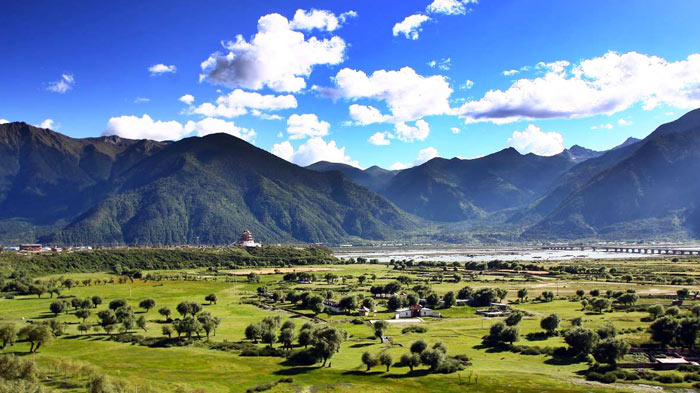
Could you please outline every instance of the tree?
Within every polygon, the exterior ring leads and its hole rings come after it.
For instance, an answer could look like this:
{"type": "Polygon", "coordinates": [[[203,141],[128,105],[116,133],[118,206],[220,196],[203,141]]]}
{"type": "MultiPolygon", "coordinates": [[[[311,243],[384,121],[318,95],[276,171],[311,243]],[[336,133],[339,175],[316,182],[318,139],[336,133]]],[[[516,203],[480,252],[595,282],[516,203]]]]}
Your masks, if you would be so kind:
{"type": "Polygon", "coordinates": [[[569,346],[570,352],[575,356],[584,356],[590,354],[593,350],[599,339],[597,334],[590,329],[580,327],[576,327],[567,331],[564,336],[564,340],[569,346]]]}
{"type": "Polygon", "coordinates": [[[570,320],[572,326],[577,327],[583,326],[582,325],[583,320],[582,317],[575,317],[570,320]]]}
{"type": "Polygon", "coordinates": [[[426,302],[428,306],[432,308],[436,308],[440,302],[440,298],[438,294],[434,292],[431,292],[426,298],[426,302]]]}
{"type": "Polygon", "coordinates": [[[81,308],[82,300],[78,298],[77,298],[72,298],[71,301],[71,305],[76,311],[80,306],[81,308]]]}
{"type": "Polygon", "coordinates": [[[409,367],[410,371],[412,372],[416,366],[420,365],[420,358],[419,354],[413,353],[407,353],[402,355],[401,359],[401,363],[409,367]]]}
{"type": "Polygon", "coordinates": [[[97,314],[99,320],[99,324],[108,334],[114,329],[114,325],[119,322],[113,310],[101,310],[97,314]]]}
{"type": "Polygon", "coordinates": [[[362,300],[362,306],[370,310],[371,311],[375,310],[375,303],[373,298],[367,297],[362,300]]]}
{"type": "Polygon", "coordinates": [[[180,320],[178,324],[181,332],[185,333],[187,338],[190,339],[193,333],[196,333],[198,337],[201,330],[201,325],[193,316],[188,316],[180,320]]]}
{"type": "Polygon", "coordinates": [[[18,330],[17,326],[13,323],[7,323],[0,325],[0,341],[2,341],[2,349],[6,349],[7,345],[14,346],[18,334],[18,330]]]}
{"type": "Polygon", "coordinates": [[[509,292],[505,289],[501,288],[496,288],[495,290],[497,298],[498,298],[499,302],[501,302],[507,297],[508,293],[509,292]]]}
{"type": "Polygon", "coordinates": [[[523,313],[518,311],[514,311],[516,312],[513,312],[504,320],[507,326],[514,326],[518,325],[521,321],[523,317],[523,313]]]}
{"type": "Polygon", "coordinates": [[[647,312],[650,314],[651,319],[657,319],[665,314],[664,306],[656,304],[658,305],[652,305],[647,308],[647,312]]]}
{"type": "Polygon", "coordinates": [[[687,348],[692,349],[695,347],[698,339],[698,334],[700,330],[700,325],[698,319],[684,318],[680,323],[679,329],[677,333],[677,339],[680,344],[687,348]]]}
{"type": "Polygon", "coordinates": [[[384,293],[391,294],[395,293],[401,290],[401,283],[396,281],[388,283],[384,287],[384,293]]]}
{"type": "Polygon", "coordinates": [[[86,319],[91,316],[92,311],[89,309],[81,309],[75,312],[76,317],[82,320],[82,322],[85,322],[86,319]]]}
{"type": "Polygon", "coordinates": [[[387,321],[383,320],[378,320],[373,324],[374,329],[374,333],[377,338],[381,341],[382,336],[384,336],[385,331],[389,328],[389,324],[387,321]]]}
{"type": "Polygon", "coordinates": [[[139,307],[145,309],[147,314],[150,309],[154,308],[157,304],[155,300],[151,298],[148,298],[143,300],[139,303],[139,307]]]}
{"type": "Polygon", "coordinates": [[[210,294],[205,297],[205,301],[208,301],[210,305],[212,304],[216,304],[218,300],[218,299],[216,295],[212,293],[213,294],[210,294]]]}
{"type": "Polygon", "coordinates": [[[354,296],[348,296],[341,298],[339,302],[339,306],[346,310],[346,312],[349,312],[357,309],[358,307],[358,302],[356,297],[354,296]]]}
{"type": "Polygon", "coordinates": [[[620,359],[626,355],[629,350],[630,346],[627,342],[621,339],[611,338],[599,342],[595,347],[593,353],[594,358],[599,362],[609,364],[614,367],[618,359],[620,359]]]}
{"type": "Polygon", "coordinates": [[[292,344],[296,336],[296,332],[294,327],[292,323],[292,326],[285,326],[280,330],[279,339],[278,337],[279,342],[283,343],[283,346],[288,349],[292,349],[292,344]]]}
{"type": "Polygon", "coordinates": [[[206,335],[207,341],[209,340],[210,334],[216,330],[220,324],[220,318],[212,316],[209,312],[202,312],[197,316],[197,320],[200,324],[206,335]]]}
{"type": "Polygon", "coordinates": [[[103,303],[103,298],[99,296],[92,296],[91,301],[92,305],[93,303],[93,308],[96,308],[103,303]]]}
{"type": "Polygon", "coordinates": [[[675,338],[680,326],[679,322],[677,319],[670,316],[665,316],[655,320],[650,326],[651,335],[652,339],[661,343],[664,347],[668,345],[675,338]]]}
{"type": "Polygon", "coordinates": [[[576,296],[580,299],[584,298],[585,292],[583,289],[578,289],[577,291],[576,289],[576,296]]]}
{"type": "Polygon", "coordinates": [[[608,322],[602,326],[597,329],[596,331],[598,335],[601,339],[613,338],[617,335],[617,331],[615,326],[613,324],[608,322]]]}
{"type": "Polygon", "coordinates": [[[162,333],[163,335],[169,337],[167,338],[171,338],[173,332],[171,327],[167,325],[166,325],[162,327],[162,333]]]}
{"type": "Polygon", "coordinates": [[[686,299],[689,297],[690,293],[690,292],[687,288],[683,288],[676,291],[678,299],[686,299]]]}
{"type": "Polygon", "coordinates": [[[127,301],[123,299],[116,299],[109,302],[109,309],[114,310],[128,305],[127,301]]]}
{"type": "Polygon", "coordinates": [[[254,341],[256,344],[261,337],[263,332],[263,330],[262,326],[258,323],[253,323],[249,325],[248,325],[245,330],[245,337],[250,340],[254,341]]]}
{"type": "Polygon", "coordinates": [[[390,367],[393,363],[393,359],[391,355],[387,352],[382,352],[379,356],[379,361],[382,365],[386,366],[386,372],[390,372],[390,367]]]}
{"type": "Polygon", "coordinates": [[[169,322],[170,320],[171,311],[170,309],[166,307],[163,307],[158,310],[158,313],[162,316],[169,322]]]}
{"type": "Polygon", "coordinates": [[[395,297],[392,297],[388,300],[387,305],[388,310],[393,311],[394,311],[403,307],[404,307],[405,303],[405,299],[401,297],[397,296],[393,296],[395,297]]]}
{"type": "Polygon", "coordinates": [[[366,371],[368,372],[372,369],[371,368],[377,365],[378,365],[378,359],[369,352],[364,352],[362,355],[361,360],[363,364],[367,367],[366,371]]]}
{"type": "Polygon", "coordinates": [[[522,288],[517,291],[517,296],[522,304],[527,297],[528,295],[528,289],[526,288],[522,288]]]}
{"type": "Polygon", "coordinates": [[[177,312],[184,318],[189,314],[193,317],[198,313],[202,311],[202,308],[200,304],[193,302],[186,301],[178,304],[176,308],[177,312]]]}
{"type": "Polygon", "coordinates": [[[40,324],[33,324],[23,327],[19,332],[19,336],[25,338],[30,344],[30,353],[35,353],[39,350],[40,346],[47,344],[53,340],[53,335],[48,325],[40,324]]]}
{"type": "Polygon", "coordinates": [[[270,348],[273,348],[273,343],[275,342],[276,338],[276,331],[271,329],[263,329],[263,332],[261,337],[261,341],[268,344],[270,348]]]}
{"type": "Polygon", "coordinates": [[[84,334],[90,330],[90,326],[87,324],[83,322],[84,323],[80,323],[77,328],[81,333],[82,334],[84,334]]]}
{"type": "Polygon", "coordinates": [[[618,297],[618,302],[624,305],[630,306],[635,304],[638,300],[639,298],[637,294],[635,293],[626,293],[618,297]]]}
{"type": "Polygon", "coordinates": [[[303,327],[300,331],[297,339],[298,343],[306,348],[310,345],[312,340],[314,328],[311,326],[307,327],[303,327]]]}
{"type": "Polygon", "coordinates": [[[692,315],[696,317],[696,318],[700,318],[700,305],[696,304],[691,309],[691,311],[692,315]]]}
{"type": "Polygon", "coordinates": [[[555,335],[560,323],[560,317],[556,314],[551,314],[545,317],[540,321],[540,327],[546,331],[548,335],[555,335]]]}
{"type": "Polygon", "coordinates": [[[604,310],[606,310],[610,307],[611,303],[609,299],[603,298],[595,298],[591,303],[592,307],[600,314],[602,314],[604,310]]]}
{"type": "Polygon", "coordinates": [[[312,340],[311,344],[314,350],[323,361],[323,365],[325,368],[327,361],[331,359],[333,355],[339,351],[341,344],[347,339],[347,333],[343,330],[330,326],[324,326],[313,331],[312,340]]]}
{"type": "Polygon", "coordinates": [[[259,277],[256,273],[252,272],[247,275],[247,281],[251,283],[256,283],[260,282],[260,278],[259,277]]]}
{"type": "Polygon", "coordinates": [[[553,301],[555,296],[553,292],[551,291],[543,291],[541,295],[543,301],[547,302],[551,302],[553,301]]]}
{"type": "Polygon", "coordinates": [[[61,313],[65,311],[66,309],[65,303],[61,301],[55,301],[50,304],[50,310],[56,317],[61,313]]]}
{"type": "Polygon", "coordinates": [[[425,341],[421,339],[422,340],[418,340],[411,344],[410,351],[415,354],[419,354],[426,350],[428,346],[428,345],[425,341]]]}
{"type": "Polygon", "coordinates": [[[366,281],[367,277],[364,275],[362,275],[358,277],[358,282],[361,286],[366,281]]]}
{"type": "Polygon", "coordinates": [[[677,306],[673,306],[666,309],[666,310],[665,314],[667,315],[676,317],[677,316],[680,314],[680,310],[677,306]]]}
{"type": "Polygon", "coordinates": [[[431,371],[435,371],[438,367],[438,366],[444,362],[446,358],[446,354],[438,349],[433,349],[423,351],[420,355],[421,363],[427,366],[429,366],[431,371]]]}
{"type": "Polygon", "coordinates": [[[600,295],[600,290],[596,289],[594,289],[589,291],[590,296],[595,297],[601,296],[600,295]]]}
{"type": "Polygon", "coordinates": [[[456,303],[456,297],[454,292],[450,291],[443,296],[444,308],[449,308],[455,305],[456,303]]]}
{"type": "Polygon", "coordinates": [[[467,286],[459,290],[457,296],[458,299],[465,299],[463,300],[469,299],[472,297],[473,291],[471,287],[467,286]]]}
{"type": "Polygon", "coordinates": [[[141,329],[147,332],[147,322],[145,318],[145,316],[141,315],[136,319],[136,326],[141,329]]]}
{"type": "Polygon", "coordinates": [[[585,310],[588,305],[589,305],[589,301],[585,298],[581,300],[582,310],[585,310]]]}

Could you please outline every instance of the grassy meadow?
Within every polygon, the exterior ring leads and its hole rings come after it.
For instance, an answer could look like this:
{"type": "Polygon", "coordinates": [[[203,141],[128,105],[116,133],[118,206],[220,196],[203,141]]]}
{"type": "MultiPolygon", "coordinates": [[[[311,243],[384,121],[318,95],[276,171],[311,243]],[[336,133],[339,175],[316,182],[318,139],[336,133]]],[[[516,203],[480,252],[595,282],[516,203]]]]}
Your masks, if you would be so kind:
{"type": "MultiPolygon", "coordinates": [[[[566,392],[655,391],[662,388],[692,388],[690,381],[666,385],[653,382],[620,382],[609,384],[587,381],[583,373],[588,367],[587,362],[565,361],[546,355],[526,355],[482,346],[482,338],[498,318],[483,318],[471,307],[463,306],[440,310],[444,318],[425,318],[421,325],[428,329],[426,333],[401,333],[408,324],[391,324],[386,334],[394,344],[381,344],[368,320],[392,318],[394,314],[380,300],[375,314],[365,317],[322,313],[318,315],[288,303],[275,303],[257,296],[257,288],[264,285],[270,290],[320,291],[329,289],[336,292],[335,299],[350,294],[369,296],[369,287],[393,282],[400,275],[409,275],[420,281],[417,270],[396,271],[390,266],[377,264],[315,265],[318,280],[311,285],[283,282],[283,274],[261,269],[260,282],[247,282],[245,276],[196,269],[148,272],[155,274],[182,274],[190,278],[157,281],[138,279],[131,281],[75,287],[61,290],[61,296],[82,298],[98,295],[105,299],[86,321],[96,326],[96,313],[114,299],[126,299],[138,316],[145,315],[148,330],[134,329],[131,333],[149,337],[162,337],[162,328],[166,323],[156,310],[165,306],[173,311],[181,301],[197,301],[204,309],[222,320],[210,343],[245,341],[244,328],[270,315],[280,315],[283,322],[291,318],[298,328],[304,323],[315,319],[346,330],[350,335],[332,359],[330,367],[297,365],[282,357],[266,356],[241,356],[238,351],[212,350],[204,337],[190,345],[158,348],[114,341],[103,331],[78,332],[79,321],[72,309],[56,318],[67,324],[65,333],[33,354],[29,354],[29,343],[20,341],[0,352],[34,358],[45,373],[42,383],[47,389],[64,392],[87,392],[84,379],[63,375],[57,365],[68,359],[91,366],[112,377],[129,381],[143,391],[169,391],[240,392],[282,379],[287,381],[271,387],[270,392],[462,392],[566,392]],[[388,372],[380,365],[367,372],[360,359],[365,350],[372,353],[389,352],[396,363],[417,339],[424,339],[430,344],[440,341],[447,346],[449,355],[465,354],[472,364],[463,370],[450,374],[431,374],[424,365],[410,373],[407,367],[394,367],[388,372]],[[327,271],[346,278],[346,282],[326,283],[321,279],[327,271]],[[147,313],[137,307],[146,298],[156,299],[157,305],[147,313]],[[213,292],[219,299],[211,305],[203,299],[213,292]],[[360,285],[356,278],[365,274],[369,279],[360,285]]],[[[677,285],[564,275],[535,276],[517,273],[507,274],[485,271],[456,283],[450,278],[453,273],[436,267],[423,269],[422,273],[444,273],[444,282],[429,282],[432,289],[440,295],[468,286],[475,289],[487,287],[508,289],[507,301],[528,314],[521,323],[518,345],[559,347],[566,346],[561,336],[527,338],[527,334],[541,332],[540,318],[556,312],[561,319],[560,329],[571,328],[570,319],[582,316],[583,326],[594,329],[608,323],[614,324],[620,336],[634,345],[649,341],[647,312],[618,310],[601,314],[583,309],[575,290],[636,290],[640,298],[638,305],[657,304],[670,305],[671,300],[658,298],[658,294],[674,294],[680,287],[698,291],[698,285],[677,285]],[[534,300],[542,291],[553,291],[556,296],[552,303],[534,300]],[[530,300],[519,304],[516,293],[520,288],[528,288],[530,300]]],[[[21,327],[29,321],[44,321],[54,318],[48,307],[57,298],[44,294],[0,299],[0,323],[12,322],[21,327]]],[[[634,261],[575,261],[562,263],[621,269],[633,269],[639,273],[652,272],[670,277],[698,275],[698,263],[691,259],[678,262],[645,259],[634,261]]],[[[75,273],[49,276],[43,278],[106,279],[114,276],[107,273],[75,273]]],[[[693,302],[686,302],[681,311],[686,314],[693,302]]]]}

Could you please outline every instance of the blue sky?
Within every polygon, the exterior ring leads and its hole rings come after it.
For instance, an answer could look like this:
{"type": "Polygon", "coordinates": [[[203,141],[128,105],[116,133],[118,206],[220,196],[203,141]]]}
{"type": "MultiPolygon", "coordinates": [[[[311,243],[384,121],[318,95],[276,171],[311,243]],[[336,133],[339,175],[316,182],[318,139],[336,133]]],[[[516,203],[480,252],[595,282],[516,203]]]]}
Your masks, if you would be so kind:
{"type": "Polygon", "coordinates": [[[322,158],[367,167],[372,165],[399,168],[419,163],[434,156],[473,158],[513,146],[523,153],[553,154],[576,143],[594,149],[610,149],[630,136],[644,137],[658,125],[700,105],[700,28],[697,23],[700,3],[685,1],[554,1],[494,0],[352,1],[136,1],[101,2],[87,1],[41,1],[1,2],[4,27],[0,37],[0,119],[40,124],[76,138],[112,134],[135,138],[175,139],[214,132],[230,132],[302,166],[322,158]]]}

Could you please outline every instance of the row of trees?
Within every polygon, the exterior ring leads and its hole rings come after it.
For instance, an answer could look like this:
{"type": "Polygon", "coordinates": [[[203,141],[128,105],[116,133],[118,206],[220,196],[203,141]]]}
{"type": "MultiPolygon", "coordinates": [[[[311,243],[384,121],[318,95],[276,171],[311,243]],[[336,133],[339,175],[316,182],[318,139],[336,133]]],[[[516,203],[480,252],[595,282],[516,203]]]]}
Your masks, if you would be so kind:
{"type": "MultiPolygon", "coordinates": [[[[431,347],[423,340],[419,340],[411,344],[410,352],[402,355],[400,361],[397,365],[402,365],[408,367],[411,372],[418,366],[422,364],[428,367],[431,372],[454,372],[463,369],[464,365],[468,360],[465,356],[461,356],[451,357],[447,356],[447,348],[442,342],[437,342],[431,347]]],[[[386,366],[386,372],[390,371],[390,367],[394,364],[393,357],[386,350],[375,356],[369,352],[364,352],[361,358],[362,363],[367,367],[367,371],[380,364],[386,366]]]]}

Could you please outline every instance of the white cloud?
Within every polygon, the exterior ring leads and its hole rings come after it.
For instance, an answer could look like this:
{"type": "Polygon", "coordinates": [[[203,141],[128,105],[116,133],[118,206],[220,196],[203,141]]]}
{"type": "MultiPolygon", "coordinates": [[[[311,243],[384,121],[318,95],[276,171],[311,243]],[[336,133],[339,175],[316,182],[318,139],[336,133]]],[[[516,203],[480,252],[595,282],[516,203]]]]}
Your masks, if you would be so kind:
{"type": "Polygon", "coordinates": [[[430,13],[442,14],[449,15],[459,15],[464,14],[468,11],[465,5],[472,3],[476,4],[478,0],[434,0],[431,4],[427,6],[426,11],[430,13]]]}
{"type": "Polygon", "coordinates": [[[396,162],[390,166],[390,169],[395,170],[399,170],[406,169],[411,167],[420,165],[434,158],[439,157],[439,154],[437,149],[433,147],[426,147],[428,148],[421,149],[418,154],[416,159],[409,163],[396,162]]]}
{"type": "Polygon", "coordinates": [[[542,156],[551,156],[560,153],[564,150],[563,141],[563,137],[560,133],[554,132],[544,132],[538,127],[533,124],[529,124],[525,130],[521,131],[514,131],[511,137],[507,141],[506,146],[515,148],[522,154],[533,153],[542,156]]]}
{"type": "Polygon", "coordinates": [[[6,119],[0,119],[0,124],[6,124],[10,122],[6,119]]]}
{"type": "Polygon", "coordinates": [[[451,127],[451,130],[453,134],[459,134],[461,131],[461,129],[457,127],[451,127]]]}
{"type": "Polygon", "coordinates": [[[35,126],[39,128],[50,129],[57,129],[58,127],[52,119],[48,118],[47,118],[37,125],[35,126]]]}
{"type": "MultiPolygon", "coordinates": [[[[200,80],[206,80],[214,84],[258,90],[266,86],[276,91],[297,92],[306,87],[305,77],[310,75],[315,65],[335,65],[343,61],[346,44],[342,38],[336,36],[326,39],[311,37],[307,40],[302,32],[294,31],[293,20],[291,24],[284,16],[275,13],[263,16],[258,21],[258,32],[248,41],[241,35],[236,36],[236,40],[225,43],[228,54],[216,52],[200,65],[204,73],[200,75],[200,80]]],[[[324,29],[329,25],[325,22],[324,29]]]]}
{"type": "Polygon", "coordinates": [[[58,94],[63,94],[69,91],[73,88],[75,84],[75,80],[73,74],[62,74],[60,79],[56,81],[49,83],[47,90],[53,92],[60,93],[58,94]]]}
{"type": "Polygon", "coordinates": [[[308,137],[319,137],[327,135],[330,127],[329,123],[325,121],[320,121],[316,114],[301,114],[303,115],[293,114],[287,120],[287,130],[290,139],[302,139],[308,137]]]}
{"type": "Polygon", "coordinates": [[[314,29],[331,32],[339,28],[341,23],[345,22],[347,19],[358,16],[355,11],[349,11],[337,17],[335,14],[329,11],[313,9],[309,11],[298,9],[290,23],[290,27],[295,30],[311,31],[314,29]]]}
{"type": "Polygon", "coordinates": [[[610,130],[614,128],[614,126],[610,123],[603,123],[605,124],[595,125],[590,128],[593,130],[601,129],[605,129],[610,130]]]}
{"type": "Polygon", "coordinates": [[[451,58],[443,58],[439,60],[433,60],[427,63],[428,66],[432,68],[437,68],[444,71],[447,71],[451,69],[451,58]]]}
{"type": "Polygon", "coordinates": [[[392,31],[394,36],[399,36],[397,35],[402,34],[408,39],[415,40],[419,38],[419,33],[422,29],[421,30],[421,25],[431,19],[427,16],[422,14],[415,14],[407,17],[402,21],[395,24],[392,31]]]}
{"type": "Polygon", "coordinates": [[[437,115],[451,113],[449,98],[453,91],[444,76],[438,75],[427,77],[417,74],[411,67],[404,67],[397,71],[378,70],[368,76],[362,71],[345,68],[339,71],[334,79],[338,88],[336,93],[341,96],[352,99],[367,98],[386,101],[396,121],[413,121],[429,115],[437,115]]]}
{"type": "Polygon", "coordinates": [[[150,102],[150,99],[145,97],[137,97],[134,101],[134,103],[145,103],[150,102]]]}
{"type": "Polygon", "coordinates": [[[189,135],[204,136],[213,133],[226,133],[247,140],[252,140],[256,134],[254,130],[244,128],[236,126],[233,122],[229,122],[221,119],[207,118],[197,121],[189,121],[184,125],[176,121],[167,121],[153,120],[149,115],[145,114],[141,117],[133,116],[123,116],[110,118],[103,135],[118,135],[125,138],[132,139],[148,139],[161,141],[166,140],[177,140],[189,135]]]}
{"type": "Polygon", "coordinates": [[[151,76],[155,76],[162,75],[166,73],[176,73],[176,69],[177,70],[175,65],[167,65],[160,63],[162,64],[156,64],[149,67],[148,70],[150,72],[151,76]]]}
{"type": "Polygon", "coordinates": [[[520,71],[513,69],[509,70],[503,71],[503,75],[506,76],[511,76],[516,74],[520,71]]]}
{"type": "Polygon", "coordinates": [[[224,133],[232,135],[247,141],[253,141],[256,135],[255,130],[236,126],[233,121],[227,121],[222,119],[212,118],[205,118],[197,122],[189,121],[184,125],[184,131],[188,134],[193,134],[200,137],[215,133],[224,133]]]}
{"type": "Polygon", "coordinates": [[[506,90],[490,90],[481,99],[467,102],[457,111],[467,123],[488,121],[500,124],[526,119],[565,118],[577,118],[603,114],[613,114],[627,109],[640,102],[646,111],[663,104],[680,108],[694,108],[700,106],[700,54],[691,54],[687,59],[671,62],[659,57],[632,52],[624,53],[609,52],[602,56],[585,60],[573,66],[566,61],[539,63],[536,67],[544,70],[544,75],[533,79],[521,79],[515,82],[506,90]]]}
{"type": "MultiPolygon", "coordinates": [[[[248,92],[241,89],[235,89],[231,93],[218,97],[215,104],[206,102],[190,110],[193,113],[209,116],[231,118],[247,114],[249,109],[260,110],[268,110],[272,111],[297,107],[297,99],[292,95],[265,95],[255,92],[248,92]]],[[[184,95],[181,99],[186,97],[184,95]]]]}
{"type": "Polygon", "coordinates": [[[423,119],[415,121],[415,126],[410,126],[403,122],[397,122],[395,125],[395,129],[396,137],[400,140],[406,142],[412,142],[416,140],[421,141],[425,140],[428,136],[430,132],[430,128],[428,123],[423,119]]]}
{"type": "Polygon", "coordinates": [[[378,146],[385,146],[391,144],[390,139],[392,139],[395,137],[389,132],[377,132],[371,136],[368,140],[369,143],[378,146]]]}
{"type": "Polygon", "coordinates": [[[383,115],[378,109],[372,106],[368,106],[356,104],[352,104],[349,108],[349,114],[352,119],[359,125],[367,125],[377,123],[381,123],[388,122],[392,121],[392,116],[387,115],[383,115]]]}
{"type": "Polygon", "coordinates": [[[470,80],[466,80],[463,84],[458,87],[461,89],[466,90],[470,89],[474,86],[474,82],[470,80]]]}
{"type": "Polygon", "coordinates": [[[621,126],[630,126],[634,123],[633,122],[624,118],[620,118],[617,123],[621,126]]]}
{"type": "Polygon", "coordinates": [[[178,100],[188,105],[190,105],[193,103],[195,99],[193,95],[189,94],[184,94],[186,95],[181,96],[178,100]]]}
{"type": "Polygon", "coordinates": [[[332,140],[327,143],[320,137],[312,137],[298,147],[296,152],[290,142],[286,141],[273,145],[271,152],[281,158],[301,166],[307,166],[319,161],[326,161],[339,163],[343,163],[357,167],[359,167],[359,163],[353,160],[345,154],[345,147],[338,147],[335,141],[332,140]]]}

